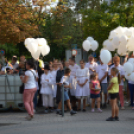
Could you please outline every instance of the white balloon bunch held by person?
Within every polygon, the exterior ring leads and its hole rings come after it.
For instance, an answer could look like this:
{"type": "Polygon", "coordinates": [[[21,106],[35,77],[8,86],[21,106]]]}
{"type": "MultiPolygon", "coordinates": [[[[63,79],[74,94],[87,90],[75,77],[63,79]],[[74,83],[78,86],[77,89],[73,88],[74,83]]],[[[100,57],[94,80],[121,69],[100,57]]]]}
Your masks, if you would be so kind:
{"type": "MultiPolygon", "coordinates": [[[[90,54],[88,58],[89,62],[85,64],[85,68],[88,68],[89,70],[89,84],[90,82],[90,75],[91,75],[96,72],[98,65],[94,60],[94,57],[91,55],[90,54]]],[[[87,99],[87,105],[90,105],[90,96],[88,96],[87,99]]]]}
{"type": "Polygon", "coordinates": [[[52,91],[53,80],[51,75],[49,71],[50,70],[49,65],[45,65],[44,70],[44,74],[42,74],[41,79],[41,88],[40,93],[42,94],[43,106],[45,107],[45,111],[46,115],[49,111],[48,107],[49,108],[50,107],[53,112],[53,104],[54,106],[53,101],[53,89],[52,91]]]}
{"type": "Polygon", "coordinates": [[[80,60],[80,65],[81,69],[77,69],[76,74],[77,83],[76,90],[76,97],[78,100],[78,106],[77,111],[81,111],[81,101],[83,101],[83,112],[87,111],[86,110],[86,100],[90,93],[89,86],[89,69],[87,68],[85,68],[85,62],[84,60],[80,60]]]}
{"type": "Polygon", "coordinates": [[[70,99],[72,106],[73,109],[76,110],[76,96],[75,98],[76,94],[76,83],[77,85],[76,77],[76,73],[77,69],[81,69],[80,68],[75,62],[75,58],[71,57],[73,58],[69,58],[69,65],[70,63],[69,68],[71,71],[70,75],[71,87],[70,92],[71,96],[70,99]]]}
{"type": "Polygon", "coordinates": [[[101,88],[101,104],[103,108],[106,108],[107,106],[107,85],[108,87],[107,82],[108,69],[108,65],[103,63],[100,58],[100,62],[101,64],[97,67],[97,71],[96,72],[98,73],[98,77],[100,82],[101,88]],[[102,96],[102,92],[104,95],[104,106],[102,103],[102,98],[103,100],[102,96]]]}
{"type": "Polygon", "coordinates": [[[121,79],[121,83],[119,85],[119,96],[121,108],[122,110],[125,109],[124,106],[124,96],[123,91],[124,93],[123,88],[123,80],[125,77],[125,72],[123,66],[120,65],[120,57],[116,56],[113,58],[114,65],[111,66],[109,70],[109,74],[108,72],[110,78],[112,78],[111,73],[111,69],[113,68],[117,68],[119,71],[121,79]]]}

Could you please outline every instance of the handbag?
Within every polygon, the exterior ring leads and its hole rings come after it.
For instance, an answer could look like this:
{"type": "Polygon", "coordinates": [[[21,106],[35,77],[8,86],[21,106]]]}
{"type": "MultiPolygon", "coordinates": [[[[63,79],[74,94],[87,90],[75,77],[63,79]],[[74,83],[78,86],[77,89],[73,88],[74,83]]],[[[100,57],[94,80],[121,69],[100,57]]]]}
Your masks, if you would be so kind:
{"type": "Polygon", "coordinates": [[[19,93],[22,94],[24,93],[24,83],[20,86],[19,91],[19,93]]]}

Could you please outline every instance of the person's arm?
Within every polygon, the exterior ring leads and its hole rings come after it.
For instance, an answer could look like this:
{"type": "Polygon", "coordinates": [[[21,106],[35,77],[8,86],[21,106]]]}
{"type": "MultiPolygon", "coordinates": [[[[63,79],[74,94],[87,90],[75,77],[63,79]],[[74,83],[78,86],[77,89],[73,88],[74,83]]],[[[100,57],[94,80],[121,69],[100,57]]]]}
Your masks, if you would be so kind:
{"type": "Polygon", "coordinates": [[[100,79],[100,83],[101,82],[107,77],[108,73],[109,72],[105,72],[104,76],[100,79]]]}
{"type": "Polygon", "coordinates": [[[26,75],[23,77],[24,76],[20,76],[20,78],[22,82],[23,83],[27,83],[29,76],[26,75]]]}
{"type": "Polygon", "coordinates": [[[108,90],[109,90],[113,87],[114,83],[110,83],[110,84],[107,89],[108,90]]]}
{"type": "Polygon", "coordinates": [[[96,92],[96,90],[97,89],[93,88],[93,84],[91,83],[90,83],[90,88],[91,90],[95,90],[96,92]]]}

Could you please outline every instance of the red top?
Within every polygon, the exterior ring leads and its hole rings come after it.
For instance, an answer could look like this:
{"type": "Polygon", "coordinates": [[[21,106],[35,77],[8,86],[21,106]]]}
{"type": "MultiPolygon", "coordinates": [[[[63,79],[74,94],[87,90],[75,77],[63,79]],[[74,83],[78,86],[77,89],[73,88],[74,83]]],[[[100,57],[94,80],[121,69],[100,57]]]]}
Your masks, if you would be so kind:
{"type": "MultiPolygon", "coordinates": [[[[99,81],[91,81],[93,88],[94,88],[99,85],[99,81]]],[[[93,94],[97,94],[95,95],[100,94],[100,91],[95,91],[90,89],[90,93],[93,94]]]]}

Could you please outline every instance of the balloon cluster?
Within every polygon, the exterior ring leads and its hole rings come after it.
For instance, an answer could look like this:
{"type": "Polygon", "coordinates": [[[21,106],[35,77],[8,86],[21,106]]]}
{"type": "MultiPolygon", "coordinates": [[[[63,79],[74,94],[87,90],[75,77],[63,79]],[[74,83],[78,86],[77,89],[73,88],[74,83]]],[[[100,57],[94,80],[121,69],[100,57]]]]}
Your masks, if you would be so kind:
{"type": "Polygon", "coordinates": [[[82,45],[84,50],[87,51],[89,51],[91,48],[92,51],[96,51],[96,50],[98,47],[98,42],[91,37],[88,37],[83,43],[82,45]]]}
{"type": "Polygon", "coordinates": [[[120,26],[110,32],[110,34],[107,40],[104,41],[103,44],[104,49],[106,49],[110,51],[115,51],[117,48],[117,52],[120,56],[124,56],[126,55],[128,51],[134,51],[134,43],[133,45],[134,39],[134,27],[126,28],[128,27],[122,27],[120,26]]]}
{"type": "Polygon", "coordinates": [[[50,48],[47,44],[47,41],[43,38],[38,38],[36,39],[32,38],[29,38],[25,39],[25,43],[24,41],[25,46],[31,54],[33,58],[37,60],[41,54],[44,56],[48,54],[50,52],[50,48]]]}
{"type": "Polygon", "coordinates": [[[123,68],[124,66],[125,74],[125,78],[129,80],[134,82],[134,58],[130,58],[124,65],[123,68]]]}

